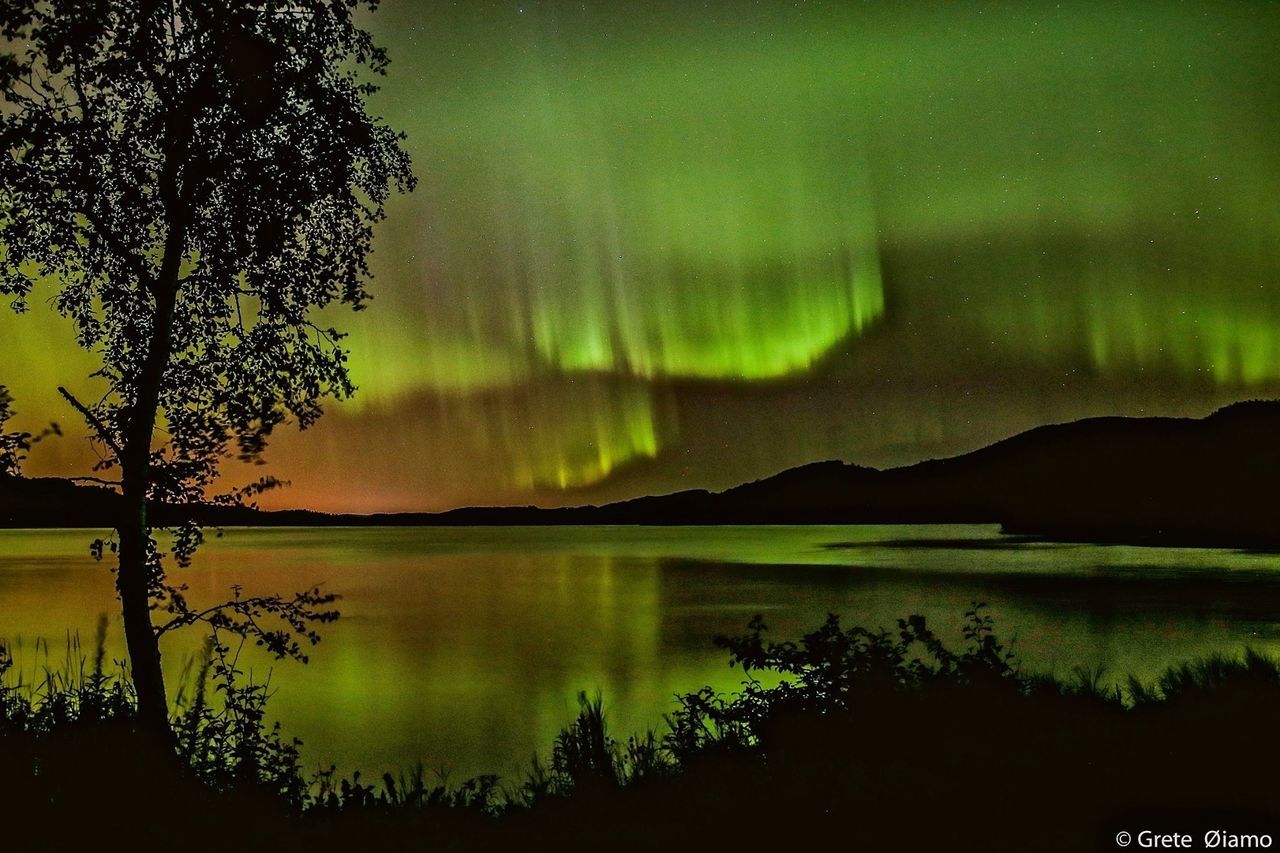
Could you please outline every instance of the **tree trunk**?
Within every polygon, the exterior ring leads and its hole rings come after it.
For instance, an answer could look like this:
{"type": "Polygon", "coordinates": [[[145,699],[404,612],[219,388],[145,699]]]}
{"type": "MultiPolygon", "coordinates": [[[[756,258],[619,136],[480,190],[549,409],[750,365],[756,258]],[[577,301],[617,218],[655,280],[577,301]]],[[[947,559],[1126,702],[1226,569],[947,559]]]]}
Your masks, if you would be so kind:
{"type": "Polygon", "coordinates": [[[137,694],[139,718],[143,725],[152,731],[168,733],[168,710],[158,640],[151,623],[147,559],[150,541],[148,524],[146,491],[149,478],[149,462],[140,467],[136,463],[125,467],[124,480],[142,483],[124,488],[122,516],[118,522],[119,562],[116,584],[122,607],[125,637],[131,666],[132,680],[137,694]]]}
{"type": "Polygon", "coordinates": [[[155,304],[155,317],[146,356],[135,387],[134,402],[129,415],[120,456],[122,471],[122,513],[118,521],[119,553],[117,588],[122,604],[124,628],[141,723],[149,729],[169,738],[168,709],[158,639],[152,624],[150,610],[151,584],[149,560],[151,538],[148,514],[148,495],[151,482],[151,453],[164,373],[172,350],[172,330],[178,285],[178,275],[185,242],[185,227],[175,223],[169,233],[159,275],[151,289],[155,304]]]}

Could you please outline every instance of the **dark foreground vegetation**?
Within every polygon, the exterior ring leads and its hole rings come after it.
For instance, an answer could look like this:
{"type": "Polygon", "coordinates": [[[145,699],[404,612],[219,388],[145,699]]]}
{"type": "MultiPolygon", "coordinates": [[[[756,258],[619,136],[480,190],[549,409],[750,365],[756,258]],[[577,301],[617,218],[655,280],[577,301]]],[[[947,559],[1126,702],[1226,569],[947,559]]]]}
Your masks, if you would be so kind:
{"type": "MultiPolygon", "coordinates": [[[[133,850],[601,849],[612,850],[1114,850],[1117,831],[1196,832],[1197,850],[1205,829],[1276,835],[1279,828],[1280,664],[1250,651],[1238,659],[1215,657],[1171,668],[1155,683],[1104,688],[1100,674],[1080,672],[1067,681],[1022,673],[980,606],[966,616],[964,649],[949,650],[919,616],[900,621],[895,632],[842,628],[835,617],[798,642],[770,643],[758,618],[745,636],[717,640],[746,675],[741,691],[727,697],[705,690],[680,697],[665,731],[616,742],[607,730],[601,702],[583,696],[581,713],[521,781],[478,778],[454,787],[433,784],[420,771],[372,780],[305,774],[295,743],[264,722],[266,690],[242,683],[232,650],[216,641],[174,715],[172,743],[141,731],[128,681],[104,674],[102,655],[34,686],[17,683],[10,672],[0,693],[0,793],[5,849],[94,849],[111,837],[133,850]]],[[[0,651],[0,675],[12,669],[8,655],[0,651]]]]}

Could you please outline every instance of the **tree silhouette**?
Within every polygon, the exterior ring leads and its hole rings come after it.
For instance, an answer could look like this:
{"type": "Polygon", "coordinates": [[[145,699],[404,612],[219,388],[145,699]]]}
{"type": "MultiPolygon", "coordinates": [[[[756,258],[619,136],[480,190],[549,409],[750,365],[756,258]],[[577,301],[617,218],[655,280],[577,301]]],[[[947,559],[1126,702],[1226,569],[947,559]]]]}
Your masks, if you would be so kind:
{"type": "MultiPolygon", "coordinates": [[[[314,310],[335,303],[363,306],[372,233],[391,191],[412,189],[414,180],[398,134],[365,110],[373,76],[386,73],[387,57],[354,18],[377,0],[0,0],[0,78],[6,103],[0,116],[0,286],[21,312],[35,282],[47,277],[57,283],[54,305],[73,322],[78,344],[99,356],[102,397],[85,403],[60,389],[88,424],[105,472],[117,472],[122,507],[110,548],[118,553],[117,585],[141,720],[167,731],[167,710],[157,636],[168,628],[205,620],[251,632],[280,655],[298,650],[286,633],[257,628],[262,614],[282,616],[292,629],[329,614],[318,591],[290,599],[238,599],[219,609],[195,612],[164,576],[167,555],[184,563],[201,539],[190,523],[177,530],[171,556],[160,553],[147,506],[207,501],[222,460],[233,454],[258,463],[273,428],[292,418],[304,429],[320,415],[322,398],[352,393],[340,334],[311,320],[314,310]],[[151,623],[157,607],[171,613],[161,626],[151,623]]],[[[233,502],[273,483],[268,477],[255,488],[220,498],[233,502]]]]}
{"type": "Polygon", "coordinates": [[[0,476],[17,476],[32,446],[50,435],[60,435],[60,429],[57,423],[52,423],[37,435],[26,431],[4,432],[3,428],[14,415],[13,399],[6,386],[0,385],[0,476]]]}

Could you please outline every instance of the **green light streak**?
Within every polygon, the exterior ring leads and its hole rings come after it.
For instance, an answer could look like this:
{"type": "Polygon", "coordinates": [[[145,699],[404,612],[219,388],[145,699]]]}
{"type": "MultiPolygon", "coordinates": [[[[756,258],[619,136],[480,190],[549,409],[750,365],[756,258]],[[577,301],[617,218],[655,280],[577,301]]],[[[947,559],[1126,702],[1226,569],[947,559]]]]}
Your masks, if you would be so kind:
{"type": "MultiPolygon", "coordinates": [[[[412,436],[419,482],[439,482],[452,501],[485,501],[604,481],[629,464],[679,455],[691,444],[674,426],[701,393],[751,402],[758,386],[804,388],[835,372],[844,383],[803,416],[831,419],[805,435],[834,434],[879,391],[909,397],[893,381],[946,373],[962,362],[971,382],[1028,394],[1018,383],[1029,367],[1100,383],[1165,382],[1170,400],[1201,386],[1280,392],[1280,68],[1280,8],[1255,3],[1086,5],[892,4],[551,4],[422,4],[399,0],[372,18],[393,56],[392,74],[375,107],[408,133],[422,187],[396,204],[379,236],[372,310],[331,320],[350,331],[351,367],[362,394],[338,412],[345,434],[370,438],[372,456],[407,452],[384,435],[412,436]]],[[[52,388],[90,372],[41,300],[28,318],[0,317],[0,380],[12,386],[25,418],[61,410],[52,388]]],[[[310,475],[285,472],[310,497],[352,477],[376,493],[398,467],[355,463],[336,440],[310,475]]],[[[718,434],[698,439],[725,446],[796,414],[781,407],[754,412],[752,430],[703,414],[718,434]]],[[[286,444],[283,468],[311,470],[305,441],[286,444]]],[[[719,475],[691,457],[683,463],[691,483],[719,475]]],[[[411,505],[420,491],[404,487],[396,505],[411,505]]],[[[876,416],[901,427],[900,408],[876,416]]],[[[814,438],[814,457],[834,451],[814,438]]],[[[833,449],[857,459],[860,445],[833,449]]]]}

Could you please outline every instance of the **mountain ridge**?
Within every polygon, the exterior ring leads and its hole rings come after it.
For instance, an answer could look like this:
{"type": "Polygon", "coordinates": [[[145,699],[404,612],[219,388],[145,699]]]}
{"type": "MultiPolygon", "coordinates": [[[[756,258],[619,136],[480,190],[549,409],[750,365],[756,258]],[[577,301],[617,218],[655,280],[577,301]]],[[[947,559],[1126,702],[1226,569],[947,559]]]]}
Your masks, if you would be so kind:
{"type": "MultiPolygon", "coordinates": [[[[211,526],[525,525],[612,524],[666,525],[868,523],[996,523],[1009,532],[1062,539],[1240,545],[1280,545],[1280,401],[1247,401],[1226,406],[1203,418],[1105,416],[1036,427],[965,454],[881,470],[838,460],[816,461],[717,492],[693,489],[597,505],[556,508],[520,507],[467,507],[434,513],[327,514],[308,510],[267,511],[206,505],[154,508],[158,524],[189,516],[211,526]]],[[[110,527],[116,499],[114,492],[61,480],[0,477],[0,527],[110,527]]]]}

